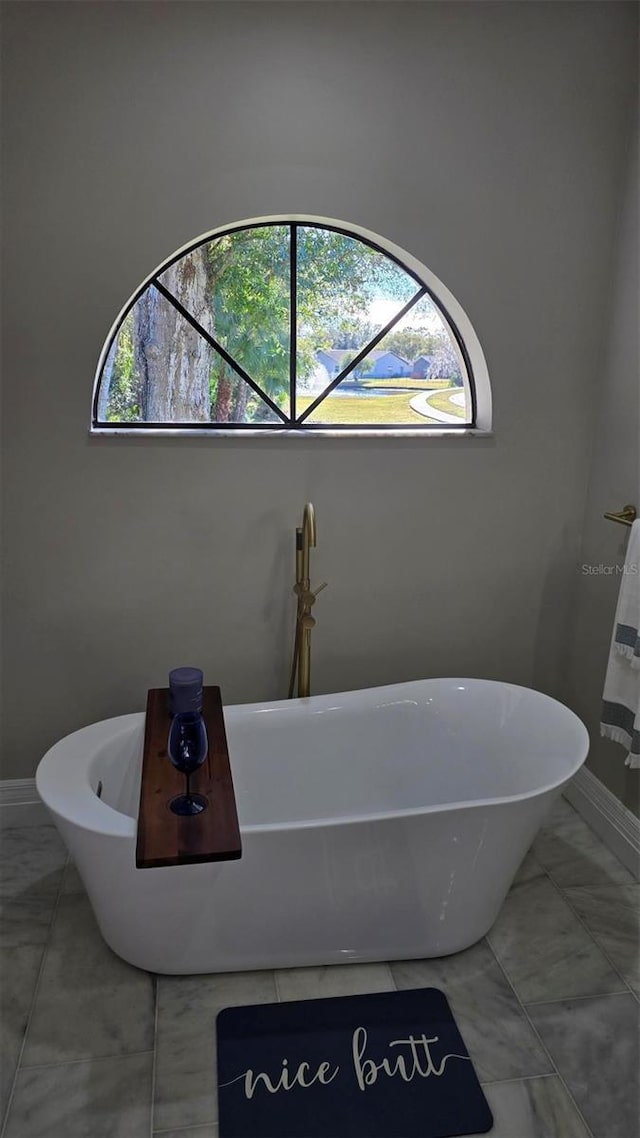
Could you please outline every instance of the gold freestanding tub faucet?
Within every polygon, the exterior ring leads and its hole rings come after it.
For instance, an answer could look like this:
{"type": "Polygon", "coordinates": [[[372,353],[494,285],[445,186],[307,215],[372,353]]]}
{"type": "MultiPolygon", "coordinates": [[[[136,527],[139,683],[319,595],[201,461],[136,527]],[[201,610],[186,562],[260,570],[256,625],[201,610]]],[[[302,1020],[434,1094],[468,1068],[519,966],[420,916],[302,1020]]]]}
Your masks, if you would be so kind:
{"type": "Polygon", "coordinates": [[[316,546],[316,527],[314,506],[309,502],[304,507],[302,527],[296,527],[296,582],[293,590],[297,597],[297,606],[295,640],[288,696],[292,698],[295,690],[297,677],[297,697],[306,697],[310,695],[310,641],[311,631],[316,622],[310,611],[319,592],[327,585],[323,583],[313,592],[310,585],[310,548],[316,546]]]}

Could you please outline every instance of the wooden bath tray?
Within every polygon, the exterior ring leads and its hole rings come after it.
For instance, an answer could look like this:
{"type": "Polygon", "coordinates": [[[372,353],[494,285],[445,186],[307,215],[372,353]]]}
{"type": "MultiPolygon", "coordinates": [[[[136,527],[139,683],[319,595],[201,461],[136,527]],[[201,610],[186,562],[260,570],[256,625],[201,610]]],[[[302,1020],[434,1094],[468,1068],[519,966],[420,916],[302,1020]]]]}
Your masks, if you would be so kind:
{"type": "Polygon", "coordinates": [[[220,689],[217,685],[203,688],[203,712],[208,738],[208,754],[206,760],[190,778],[191,790],[207,798],[209,805],[200,815],[181,817],[170,811],[169,801],[185,791],[185,776],[172,765],[168,756],[167,747],[171,718],[168,705],[169,689],[150,689],[148,693],[139,812],[138,816],[136,858],[136,868],[172,866],[241,858],[242,851],[233,784],[230,768],[220,689]]]}

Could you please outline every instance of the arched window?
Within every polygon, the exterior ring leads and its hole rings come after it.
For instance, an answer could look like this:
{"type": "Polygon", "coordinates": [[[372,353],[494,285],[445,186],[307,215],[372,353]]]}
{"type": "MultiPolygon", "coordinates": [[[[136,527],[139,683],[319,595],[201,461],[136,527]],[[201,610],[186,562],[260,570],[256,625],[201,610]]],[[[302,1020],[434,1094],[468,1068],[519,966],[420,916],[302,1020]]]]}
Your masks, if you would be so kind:
{"type": "Polygon", "coordinates": [[[381,433],[489,430],[491,411],[489,384],[483,355],[473,328],[455,298],[423,265],[374,233],[325,219],[281,217],[248,221],[207,234],[170,257],[140,287],[119,314],[101,353],[94,389],[91,427],[95,431],[139,431],[381,433]]]}

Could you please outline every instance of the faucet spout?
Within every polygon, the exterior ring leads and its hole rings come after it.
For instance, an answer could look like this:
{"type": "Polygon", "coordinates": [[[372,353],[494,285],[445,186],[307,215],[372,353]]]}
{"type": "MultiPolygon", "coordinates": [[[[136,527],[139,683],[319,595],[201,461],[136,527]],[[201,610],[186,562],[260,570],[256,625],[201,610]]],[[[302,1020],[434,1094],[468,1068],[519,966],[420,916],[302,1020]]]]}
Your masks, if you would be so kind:
{"type": "Polygon", "coordinates": [[[307,582],[307,589],[310,575],[309,568],[309,552],[311,547],[315,548],[317,543],[316,531],[315,512],[312,503],[306,503],[303,514],[301,576],[303,581],[307,582]]]}

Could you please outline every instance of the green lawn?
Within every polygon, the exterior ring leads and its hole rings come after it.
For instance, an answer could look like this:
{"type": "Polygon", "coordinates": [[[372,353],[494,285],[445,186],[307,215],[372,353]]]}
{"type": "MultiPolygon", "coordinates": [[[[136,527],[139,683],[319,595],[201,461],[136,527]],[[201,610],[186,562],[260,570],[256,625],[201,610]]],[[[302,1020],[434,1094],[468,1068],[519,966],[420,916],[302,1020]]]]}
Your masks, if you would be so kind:
{"type": "MultiPolygon", "coordinates": [[[[409,404],[410,392],[396,395],[366,396],[342,396],[334,398],[329,397],[316,410],[308,421],[315,423],[354,425],[380,424],[389,425],[397,424],[416,425],[434,424],[435,420],[426,417],[413,411],[409,404]]],[[[298,412],[305,410],[313,400],[310,396],[297,398],[296,404],[298,412]]]]}
{"type": "Polygon", "coordinates": [[[464,419],[466,413],[464,406],[459,406],[450,401],[450,396],[456,392],[462,390],[459,388],[455,388],[432,397],[429,401],[432,406],[436,409],[448,413],[453,414],[464,419]]]}

